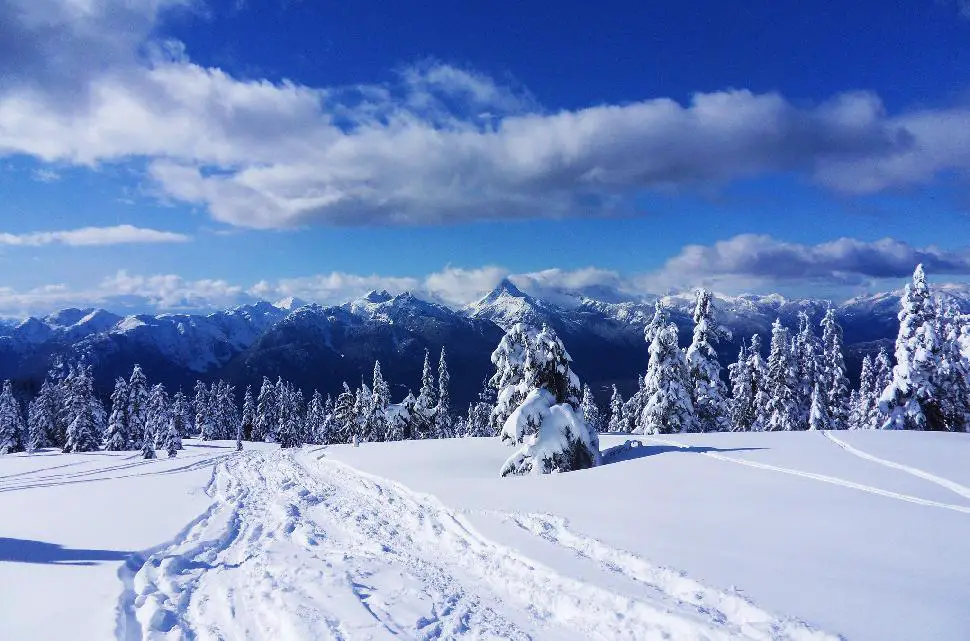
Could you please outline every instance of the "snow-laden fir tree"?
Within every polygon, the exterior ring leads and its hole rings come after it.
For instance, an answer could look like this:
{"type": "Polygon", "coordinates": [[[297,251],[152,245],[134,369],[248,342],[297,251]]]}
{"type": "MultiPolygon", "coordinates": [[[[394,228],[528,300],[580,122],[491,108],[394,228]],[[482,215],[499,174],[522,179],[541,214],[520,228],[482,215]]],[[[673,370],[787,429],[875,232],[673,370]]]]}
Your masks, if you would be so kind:
{"type": "MultiPolygon", "coordinates": [[[[629,433],[643,433],[642,416],[649,397],[645,384],[646,378],[645,374],[638,377],[638,390],[626,400],[623,406],[622,413],[625,424],[624,432],[629,433]]],[[[657,336],[654,332],[653,336],[657,336]]]]}
{"type": "Polygon", "coordinates": [[[450,375],[446,361],[445,348],[441,349],[438,367],[438,392],[437,403],[434,412],[434,430],[436,438],[448,438],[453,436],[453,422],[450,404],[450,375]]]}
{"type": "Polygon", "coordinates": [[[166,437],[170,419],[171,405],[167,392],[162,384],[158,383],[150,388],[148,400],[146,406],[146,422],[147,432],[152,435],[156,449],[161,448],[163,441],[166,437]]]}
{"type": "Polygon", "coordinates": [[[697,293],[693,318],[695,324],[692,342],[686,353],[691,385],[691,396],[698,432],[728,431],[731,425],[727,395],[727,389],[721,377],[721,367],[714,346],[721,338],[728,338],[727,333],[717,324],[712,295],[709,291],[701,289],[697,293]]]}
{"type": "Polygon", "coordinates": [[[412,413],[416,405],[416,400],[413,394],[409,393],[402,403],[389,405],[386,416],[387,430],[384,441],[395,441],[404,440],[410,432],[410,426],[412,419],[411,411],[412,413]]]}
{"type": "MultiPolygon", "coordinates": [[[[522,445],[502,466],[501,475],[543,474],[555,471],[564,472],[592,467],[600,463],[599,436],[585,421],[580,406],[580,381],[570,368],[571,358],[552,329],[546,325],[539,333],[513,327],[505,338],[514,331],[516,335],[528,337],[521,366],[523,391],[527,391],[522,402],[512,411],[502,428],[503,440],[522,445]]],[[[503,357],[496,358],[493,353],[493,364],[504,366],[503,357]]]]}
{"type": "Polygon", "coordinates": [[[651,434],[665,434],[696,431],[697,427],[695,411],[691,398],[691,381],[685,356],[678,344],[678,335],[676,326],[671,323],[666,328],[655,333],[649,350],[650,356],[647,372],[645,376],[646,404],[642,414],[638,433],[651,434]]]}
{"type": "Polygon", "coordinates": [[[335,401],[333,413],[333,427],[335,442],[344,443],[349,443],[353,437],[356,429],[354,411],[355,396],[345,381],[342,390],[335,401]]]}
{"type": "Polygon", "coordinates": [[[116,379],[113,392],[111,396],[111,412],[108,422],[105,440],[105,449],[113,451],[122,451],[131,449],[133,441],[128,413],[129,405],[129,392],[127,383],[124,378],[120,377],[116,379]]]}
{"type": "Polygon", "coordinates": [[[815,387],[819,384],[823,384],[822,392],[823,398],[827,397],[827,387],[819,380],[824,371],[823,352],[822,344],[813,331],[811,321],[807,312],[801,311],[798,316],[799,320],[799,328],[794,340],[792,352],[792,364],[795,370],[795,386],[794,391],[796,400],[798,429],[804,429],[808,427],[815,387]]]}
{"type": "Polygon", "coordinates": [[[489,380],[489,385],[495,392],[495,404],[490,415],[490,422],[493,433],[502,435],[504,427],[509,417],[522,402],[530,389],[525,382],[525,366],[526,356],[535,338],[536,330],[522,323],[517,323],[508,330],[491,355],[491,361],[495,367],[495,373],[489,380]]]}
{"type": "Polygon", "coordinates": [[[309,403],[307,405],[305,423],[305,430],[308,437],[305,441],[312,444],[329,444],[327,440],[327,420],[324,400],[322,395],[318,390],[314,390],[309,403]]]}
{"type": "Polygon", "coordinates": [[[750,425],[751,431],[765,431],[769,415],[767,410],[770,397],[767,378],[767,368],[762,355],[762,340],[760,334],[753,334],[748,351],[748,369],[751,377],[753,393],[753,419],[750,425]]]}
{"type": "Polygon", "coordinates": [[[148,460],[157,458],[153,435],[147,427],[146,427],[142,442],[141,454],[144,459],[148,460]]]}
{"type": "Polygon", "coordinates": [[[606,430],[610,433],[625,433],[627,424],[623,415],[623,408],[624,402],[622,397],[616,386],[613,384],[610,402],[610,414],[606,430]]]}
{"type": "Polygon", "coordinates": [[[655,303],[655,310],[652,318],[645,327],[644,332],[644,338],[648,346],[652,343],[658,332],[666,329],[670,325],[669,313],[666,307],[662,301],[658,299],[655,303]]]}
{"type": "Polygon", "coordinates": [[[63,451],[68,452],[87,452],[99,450],[102,438],[95,420],[93,398],[93,382],[88,369],[82,365],[74,369],[73,375],[69,376],[70,382],[70,388],[67,392],[65,400],[67,412],[71,418],[63,451]]]}
{"type": "Polygon", "coordinates": [[[750,431],[755,417],[754,394],[754,386],[746,347],[742,341],[739,353],[738,360],[728,367],[732,393],[730,404],[731,427],[732,431],[750,431]]]}
{"type": "Polygon", "coordinates": [[[130,445],[131,449],[142,449],[142,440],[146,432],[147,422],[147,408],[149,392],[146,378],[140,366],[136,364],[129,379],[128,386],[128,407],[127,411],[129,423],[129,433],[132,439],[130,445]]]}
{"type": "MultiPolygon", "coordinates": [[[[356,390],[354,400],[353,410],[354,420],[353,437],[355,437],[357,443],[366,442],[370,432],[369,425],[372,414],[372,393],[368,386],[362,381],[361,386],[356,390]]],[[[428,433],[426,431],[422,436],[427,437],[428,433]]]]}
{"type": "Polygon", "coordinates": [[[871,356],[867,354],[863,359],[861,368],[859,389],[855,394],[854,401],[850,403],[851,408],[849,422],[849,429],[868,429],[872,427],[872,420],[878,406],[878,396],[881,391],[877,387],[876,371],[871,356]]]}
{"type": "Polygon", "coordinates": [[[808,429],[817,431],[830,429],[831,424],[831,420],[828,414],[828,399],[825,394],[821,391],[821,385],[816,384],[813,391],[808,423],[808,429]]]}
{"type": "Polygon", "coordinates": [[[242,432],[242,436],[244,440],[254,440],[253,436],[256,412],[256,406],[252,391],[251,386],[247,386],[244,395],[242,412],[240,424],[242,432]]]}
{"type": "Polygon", "coordinates": [[[177,393],[174,398],[171,409],[167,414],[168,420],[168,424],[165,429],[161,445],[165,450],[169,458],[175,457],[182,446],[181,434],[186,430],[183,424],[186,414],[184,405],[185,399],[183,394],[177,393]]]}
{"type": "Polygon", "coordinates": [[[834,309],[829,306],[821,323],[823,330],[822,342],[823,346],[822,371],[818,381],[824,386],[823,390],[827,395],[827,411],[830,423],[831,429],[847,429],[850,388],[843,352],[843,334],[841,326],[837,322],[834,309]]]}
{"type": "Polygon", "coordinates": [[[279,423],[277,440],[282,448],[293,448],[302,446],[300,436],[301,432],[300,419],[300,409],[295,391],[285,385],[279,392],[279,423]]]}
{"type": "Polygon", "coordinates": [[[278,419],[278,403],[276,387],[268,378],[264,376],[258,397],[253,430],[253,440],[259,442],[269,441],[273,440],[278,419]]]}
{"type": "Polygon", "coordinates": [[[952,432],[967,432],[970,425],[970,364],[961,352],[960,338],[962,326],[962,320],[957,310],[951,301],[945,299],[941,304],[938,319],[938,334],[941,340],[940,358],[938,367],[934,374],[934,386],[939,395],[938,401],[945,428],[952,432]]]}
{"type": "Polygon", "coordinates": [[[772,336],[765,383],[767,396],[767,403],[764,410],[765,421],[764,431],[790,431],[797,428],[797,408],[794,390],[794,380],[790,356],[788,331],[781,323],[780,319],[776,319],[772,326],[772,336]]]}
{"type": "Polygon", "coordinates": [[[369,407],[365,410],[368,414],[361,440],[372,442],[382,441],[386,439],[388,430],[387,417],[387,411],[390,404],[390,389],[382,374],[379,361],[375,361],[369,407]]]}
{"type": "Polygon", "coordinates": [[[180,401],[180,406],[182,409],[181,421],[179,423],[181,431],[180,435],[183,439],[191,437],[194,430],[194,414],[192,408],[192,404],[184,392],[180,388],[172,398],[173,406],[173,412],[176,403],[180,401]]]}
{"type": "Polygon", "coordinates": [[[20,405],[13,392],[11,380],[4,380],[3,389],[0,395],[0,454],[4,454],[21,451],[24,447],[24,443],[26,439],[26,429],[20,405]]]}
{"type": "Polygon", "coordinates": [[[591,390],[587,383],[583,388],[581,407],[584,419],[591,429],[597,432],[603,431],[604,428],[602,415],[599,408],[596,403],[591,390]]]}
{"type": "Polygon", "coordinates": [[[57,410],[52,381],[48,378],[43,382],[38,396],[30,403],[28,413],[28,436],[27,451],[34,452],[39,449],[53,446],[56,423],[57,410]]]}
{"type": "Polygon", "coordinates": [[[419,434],[415,437],[426,438],[431,437],[434,427],[434,416],[437,405],[437,397],[434,378],[431,364],[429,351],[425,349],[425,356],[422,370],[421,385],[417,399],[417,404],[415,410],[415,417],[419,434]]]}
{"type": "Polygon", "coordinates": [[[211,407],[209,388],[201,380],[197,380],[193,388],[192,417],[192,421],[193,427],[192,432],[195,436],[199,436],[204,431],[212,429],[206,426],[210,419],[209,414],[211,407]]]}
{"type": "Polygon", "coordinates": [[[880,395],[881,428],[887,429],[943,430],[945,426],[938,400],[939,396],[933,385],[933,374],[939,366],[941,350],[937,333],[936,310],[922,265],[918,265],[915,271],[911,283],[906,286],[901,302],[901,309],[898,316],[900,325],[896,343],[896,364],[893,369],[892,380],[880,395]]]}

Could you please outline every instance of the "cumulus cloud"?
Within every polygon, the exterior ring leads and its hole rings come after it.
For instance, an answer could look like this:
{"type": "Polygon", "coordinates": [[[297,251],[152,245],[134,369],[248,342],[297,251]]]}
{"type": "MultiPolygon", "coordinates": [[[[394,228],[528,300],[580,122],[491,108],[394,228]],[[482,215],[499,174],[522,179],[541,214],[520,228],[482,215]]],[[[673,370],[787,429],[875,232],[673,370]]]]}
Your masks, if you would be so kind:
{"type": "Polygon", "coordinates": [[[794,105],[779,94],[734,90],[696,94],[686,105],[666,98],[549,113],[525,90],[466,69],[429,60],[402,69],[387,83],[339,87],[309,87],[286,81],[242,80],[217,69],[194,65],[180,42],[153,40],[160,18],[189,0],[155,0],[137,4],[124,0],[9,0],[0,6],[0,56],[0,79],[16,80],[0,84],[0,154],[25,154],[47,161],[86,165],[142,158],[163,195],[201,206],[217,220],[244,227],[274,228],[316,223],[339,225],[395,225],[451,223],[485,219],[619,215],[635,212],[634,195],[644,189],[723,182],[774,172],[795,172],[839,192],[860,193],[927,183],[941,172],[970,170],[970,105],[889,115],[877,95],[852,91],[815,105],[794,105]],[[80,83],[85,100],[64,100],[58,93],[80,83]]]}
{"type": "Polygon", "coordinates": [[[88,227],[70,230],[15,234],[0,232],[0,245],[33,247],[52,244],[60,244],[72,246],[99,246],[143,243],[173,243],[190,241],[192,237],[177,233],[137,227],[130,225],[119,225],[107,227],[88,227]]]}
{"type": "Polygon", "coordinates": [[[218,279],[189,280],[176,275],[136,275],[121,270],[90,288],[71,288],[59,283],[26,291],[0,287],[0,316],[16,317],[47,312],[66,306],[88,307],[96,304],[117,311],[193,311],[222,309],[240,304],[294,297],[325,305],[340,304],[364,295],[371,290],[385,290],[394,295],[409,290],[418,296],[458,308],[478,300],[506,278],[528,293],[556,304],[570,305],[583,296],[607,302],[650,299],[654,295],[683,291],[703,286],[725,295],[777,293],[838,298],[860,293],[895,289],[910,277],[915,265],[921,262],[932,276],[970,277],[970,249],[944,250],[933,247],[916,247],[892,238],[868,242],[845,238],[814,245],[787,243],[768,236],[742,235],[708,246],[688,245],[657,270],[630,274],[594,267],[569,270],[555,268],[518,274],[495,264],[478,268],[447,267],[425,276],[361,275],[338,272],[244,284],[218,279]]]}
{"type": "Polygon", "coordinates": [[[667,288],[701,285],[738,291],[749,288],[757,290],[791,284],[862,287],[884,279],[901,279],[909,276],[917,264],[922,263],[929,273],[959,275],[970,274],[970,249],[944,250],[934,247],[915,247],[903,241],[887,238],[871,242],[845,238],[814,245],[784,242],[768,236],[747,234],[734,237],[709,246],[687,245],[657,272],[639,277],[642,286],[667,288]]]}

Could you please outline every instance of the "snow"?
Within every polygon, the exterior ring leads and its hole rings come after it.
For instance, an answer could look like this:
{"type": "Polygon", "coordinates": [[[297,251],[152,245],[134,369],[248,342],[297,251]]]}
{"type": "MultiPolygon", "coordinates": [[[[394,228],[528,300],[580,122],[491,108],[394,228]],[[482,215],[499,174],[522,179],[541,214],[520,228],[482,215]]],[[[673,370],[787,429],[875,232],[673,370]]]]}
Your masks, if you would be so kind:
{"type": "Polygon", "coordinates": [[[970,435],[867,431],[828,433],[725,433],[639,437],[600,435],[605,464],[587,471],[500,479],[496,473],[511,451],[496,438],[408,441],[281,450],[270,444],[249,444],[237,455],[233,443],[188,441],[177,458],[145,461],[129,452],[0,456],[0,639],[334,639],[338,638],[747,639],[966,639],[970,634],[966,605],[970,575],[970,472],[970,435]]]}

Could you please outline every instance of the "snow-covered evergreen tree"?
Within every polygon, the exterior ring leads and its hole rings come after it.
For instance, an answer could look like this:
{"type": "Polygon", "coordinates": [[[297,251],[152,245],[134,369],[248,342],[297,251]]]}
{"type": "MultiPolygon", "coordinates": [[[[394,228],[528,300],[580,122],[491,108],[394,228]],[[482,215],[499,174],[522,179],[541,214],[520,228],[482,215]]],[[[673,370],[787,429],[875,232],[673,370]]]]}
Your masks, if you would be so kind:
{"type": "Polygon", "coordinates": [[[878,407],[878,397],[881,392],[878,388],[875,368],[871,356],[867,354],[863,359],[860,375],[860,384],[854,403],[850,403],[851,407],[849,429],[868,429],[872,427],[873,416],[878,407]]]}
{"type": "Polygon", "coordinates": [[[253,431],[253,440],[259,442],[273,441],[275,437],[275,433],[279,420],[279,412],[276,386],[266,377],[264,376],[258,398],[253,431]]]}
{"type": "Polygon", "coordinates": [[[209,388],[201,380],[197,380],[193,388],[192,417],[192,433],[198,437],[204,432],[212,429],[205,426],[210,420],[209,416],[211,405],[209,388]]]}
{"type": "Polygon", "coordinates": [[[533,328],[518,322],[508,330],[491,356],[491,361],[495,367],[495,373],[489,380],[489,386],[496,391],[496,401],[491,413],[490,422],[493,432],[502,435],[503,428],[509,417],[522,402],[530,389],[525,383],[525,362],[527,353],[531,348],[536,332],[533,328]]]}
{"type": "Polygon", "coordinates": [[[624,401],[616,386],[617,385],[613,385],[610,403],[610,415],[607,430],[610,433],[624,433],[627,429],[627,424],[623,415],[623,409],[624,401]]]}
{"type": "Polygon", "coordinates": [[[305,429],[307,436],[306,442],[313,444],[329,444],[327,432],[328,430],[325,403],[322,394],[315,389],[307,406],[305,424],[305,429]]]}
{"type": "Polygon", "coordinates": [[[591,428],[597,432],[601,432],[604,428],[602,415],[599,408],[596,403],[589,385],[583,385],[583,391],[581,403],[581,408],[585,421],[591,428]]]}
{"type": "MultiPolygon", "coordinates": [[[[820,378],[825,369],[822,344],[812,330],[811,320],[807,312],[801,311],[799,315],[799,330],[794,339],[791,359],[792,365],[795,370],[795,384],[794,391],[797,409],[796,420],[798,429],[807,429],[811,412],[812,400],[815,388],[820,382],[820,378]]],[[[827,397],[827,387],[822,386],[823,397],[827,397]]]]}
{"type": "Polygon", "coordinates": [[[644,329],[644,338],[648,346],[651,345],[654,339],[659,332],[666,329],[670,325],[669,313],[666,307],[662,301],[658,299],[655,303],[655,310],[654,315],[644,329]]]}
{"type": "Polygon", "coordinates": [[[159,383],[151,387],[146,407],[146,423],[147,433],[151,434],[156,448],[162,447],[162,442],[167,436],[168,427],[171,421],[171,411],[170,400],[163,384],[159,383]]]}
{"type": "Polygon", "coordinates": [[[891,381],[880,396],[881,428],[886,429],[945,430],[945,424],[938,401],[938,394],[933,385],[933,375],[939,364],[941,350],[937,333],[936,310],[922,265],[916,267],[911,283],[906,286],[901,302],[901,309],[898,315],[900,326],[896,342],[896,363],[891,381]]]}
{"type": "Polygon", "coordinates": [[[372,442],[382,441],[386,439],[388,430],[387,411],[390,404],[390,388],[383,378],[379,361],[375,361],[370,398],[369,409],[365,409],[367,416],[361,440],[372,442]]]}
{"type": "Polygon", "coordinates": [[[28,434],[27,451],[32,452],[54,445],[53,438],[56,427],[56,418],[57,412],[51,379],[45,379],[38,395],[29,405],[28,416],[28,434]]]}
{"type": "Polygon", "coordinates": [[[182,447],[181,435],[185,428],[183,424],[184,418],[186,414],[183,406],[184,400],[184,396],[180,394],[176,394],[171,409],[167,414],[168,423],[164,432],[164,437],[161,442],[161,446],[165,449],[169,458],[175,457],[182,447]]]}
{"type": "Polygon", "coordinates": [[[421,438],[428,438],[434,430],[434,417],[437,404],[437,397],[429,352],[425,349],[425,356],[422,370],[421,385],[417,399],[417,404],[415,410],[415,420],[421,438]]]}
{"type": "Polygon", "coordinates": [[[26,429],[20,404],[14,395],[11,380],[4,380],[2,393],[0,393],[0,454],[4,454],[21,451],[24,447],[26,439],[26,429]]]}
{"type": "Polygon", "coordinates": [[[256,405],[252,393],[251,386],[247,386],[245,391],[240,425],[242,432],[242,436],[244,440],[254,440],[253,436],[256,412],[256,405]]]}
{"type": "Polygon", "coordinates": [[[788,330],[782,326],[780,319],[776,319],[772,326],[772,338],[765,382],[767,397],[764,413],[765,420],[764,427],[765,431],[790,431],[797,428],[797,408],[794,390],[794,383],[790,357],[788,330]]]}
{"type": "Polygon", "coordinates": [[[718,326],[710,292],[702,289],[697,292],[693,319],[695,324],[692,342],[686,353],[691,385],[691,396],[698,431],[706,432],[730,430],[729,406],[727,400],[727,389],[721,378],[721,368],[714,346],[727,332],[718,326]]]}
{"type": "Polygon", "coordinates": [[[938,318],[938,335],[940,339],[940,356],[937,370],[933,373],[934,387],[937,391],[939,405],[945,427],[950,432],[967,432],[970,425],[970,363],[962,353],[960,341],[962,322],[960,315],[952,302],[943,300],[938,318]]]}
{"type": "Polygon", "coordinates": [[[143,436],[146,434],[148,401],[149,392],[146,378],[140,366],[136,363],[128,382],[128,407],[127,412],[129,423],[129,434],[132,439],[130,449],[141,449],[143,436]]]}
{"type": "Polygon", "coordinates": [[[120,451],[129,450],[133,442],[128,414],[129,404],[129,392],[127,383],[124,378],[120,377],[116,380],[111,399],[111,411],[106,432],[105,445],[106,450],[120,451]]]}
{"type": "Polygon", "coordinates": [[[469,413],[466,419],[466,435],[473,437],[482,437],[495,436],[495,432],[491,423],[491,416],[493,408],[495,404],[495,390],[486,382],[482,389],[478,395],[478,400],[470,405],[469,413]]]}
{"type": "Polygon", "coordinates": [[[293,448],[302,446],[301,438],[300,411],[295,390],[284,386],[279,397],[279,425],[277,439],[282,448],[293,448]]]}
{"type": "Polygon", "coordinates": [[[416,404],[416,398],[410,393],[401,404],[388,405],[386,417],[387,425],[387,431],[385,435],[385,440],[390,441],[397,441],[405,439],[409,431],[412,418],[411,413],[414,409],[416,404]]]}
{"type": "Polygon", "coordinates": [[[181,418],[178,423],[180,427],[180,438],[187,438],[191,436],[194,429],[194,415],[192,409],[192,405],[185,394],[179,389],[173,398],[173,413],[176,407],[181,408],[181,418]]]}
{"type": "Polygon", "coordinates": [[[848,404],[850,392],[850,387],[843,352],[843,334],[841,326],[837,322],[834,309],[829,307],[821,323],[823,330],[822,342],[824,351],[822,360],[823,368],[818,381],[824,386],[823,390],[827,395],[827,413],[829,418],[831,429],[846,429],[848,421],[848,404]]]}
{"type": "Polygon", "coordinates": [[[691,384],[689,372],[684,352],[679,348],[677,328],[672,322],[664,329],[655,333],[653,341],[650,346],[650,359],[645,377],[646,405],[642,414],[638,433],[651,434],[665,434],[696,431],[697,425],[695,412],[691,397],[691,384]]]}
{"type": "Polygon", "coordinates": [[[813,430],[825,430],[831,428],[831,420],[828,414],[828,398],[821,390],[821,386],[817,384],[814,388],[812,398],[808,424],[808,429],[813,430]]]}
{"type": "Polygon", "coordinates": [[[760,335],[756,334],[752,336],[748,352],[748,370],[751,376],[754,402],[753,403],[753,418],[749,428],[753,431],[764,431],[768,422],[769,414],[767,410],[770,397],[767,378],[767,369],[762,354],[762,341],[760,335]]]}
{"type": "Polygon", "coordinates": [[[71,420],[68,428],[63,452],[86,452],[98,450],[101,442],[101,435],[98,431],[94,416],[93,393],[93,383],[88,370],[83,365],[74,369],[73,375],[68,377],[71,386],[66,395],[66,408],[71,420]]]}
{"type": "Polygon", "coordinates": [[[729,379],[731,384],[732,396],[730,404],[731,420],[731,430],[736,431],[750,431],[755,418],[754,395],[755,391],[746,346],[742,343],[739,352],[738,360],[729,366],[729,379]]]}
{"type": "Polygon", "coordinates": [[[450,404],[450,374],[447,367],[445,349],[441,349],[438,367],[438,393],[437,402],[434,413],[434,430],[436,438],[448,438],[453,436],[453,421],[450,404]]]}
{"type": "MultiPolygon", "coordinates": [[[[638,390],[626,400],[622,409],[622,415],[625,425],[624,432],[629,433],[643,433],[642,416],[649,397],[645,384],[645,375],[638,376],[638,390]]],[[[656,332],[651,335],[656,336],[656,332]]]]}
{"type": "Polygon", "coordinates": [[[354,413],[355,396],[345,381],[342,390],[335,402],[333,413],[333,426],[335,442],[344,443],[349,443],[352,439],[356,431],[356,419],[354,413]]]}
{"type": "Polygon", "coordinates": [[[564,472],[591,467],[600,464],[599,435],[584,421],[579,398],[580,382],[571,369],[571,358],[552,329],[547,326],[538,332],[513,327],[506,335],[493,357],[497,370],[494,380],[507,380],[502,370],[508,367],[507,357],[511,351],[502,348],[520,337],[529,337],[523,347],[520,391],[526,391],[523,401],[513,409],[502,428],[502,440],[522,445],[502,466],[501,475],[541,474],[556,471],[564,472]]]}

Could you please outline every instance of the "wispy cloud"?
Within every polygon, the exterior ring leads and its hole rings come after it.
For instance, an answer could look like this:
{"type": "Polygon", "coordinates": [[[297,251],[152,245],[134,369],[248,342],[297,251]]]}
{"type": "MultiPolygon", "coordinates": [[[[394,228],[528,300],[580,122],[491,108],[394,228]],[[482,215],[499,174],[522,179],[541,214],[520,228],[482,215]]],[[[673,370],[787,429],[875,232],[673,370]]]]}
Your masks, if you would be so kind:
{"type": "Polygon", "coordinates": [[[47,161],[87,165],[142,157],[162,195],[202,206],[217,220],[243,227],[274,228],[316,223],[336,225],[442,224],[487,219],[613,215],[635,211],[634,195],[643,190],[718,183],[778,172],[799,174],[828,189],[853,195],[929,183],[944,172],[970,173],[970,104],[891,114],[872,92],[848,92],[814,105],[795,104],[778,94],[733,90],[697,94],[685,103],[666,98],[549,113],[525,90],[473,71],[432,61],[402,68],[393,82],[345,87],[310,87],[286,81],[240,80],[220,70],[193,64],[178,43],[150,40],[160,16],[189,0],[70,2],[12,0],[0,6],[0,38],[17,43],[16,64],[0,62],[0,76],[7,80],[0,94],[0,154],[25,154],[47,161]],[[68,91],[84,92],[85,100],[64,100],[68,91]]]}
{"type": "Polygon", "coordinates": [[[98,246],[146,243],[177,243],[190,241],[191,237],[183,234],[138,227],[127,224],[107,227],[88,227],[71,230],[36,232],[17,234],[0,232],[0,245],[34,247],[53,244],[60,244],[72,246],[98,246]]]}
{"type": "Polygon", "coordinates": [[[61,179],[61,175],[57,172],[50,169],[43,168],[32,171],[32,176],[35,181],[45,183],[51,183],[59,181],[61,179]]]}

